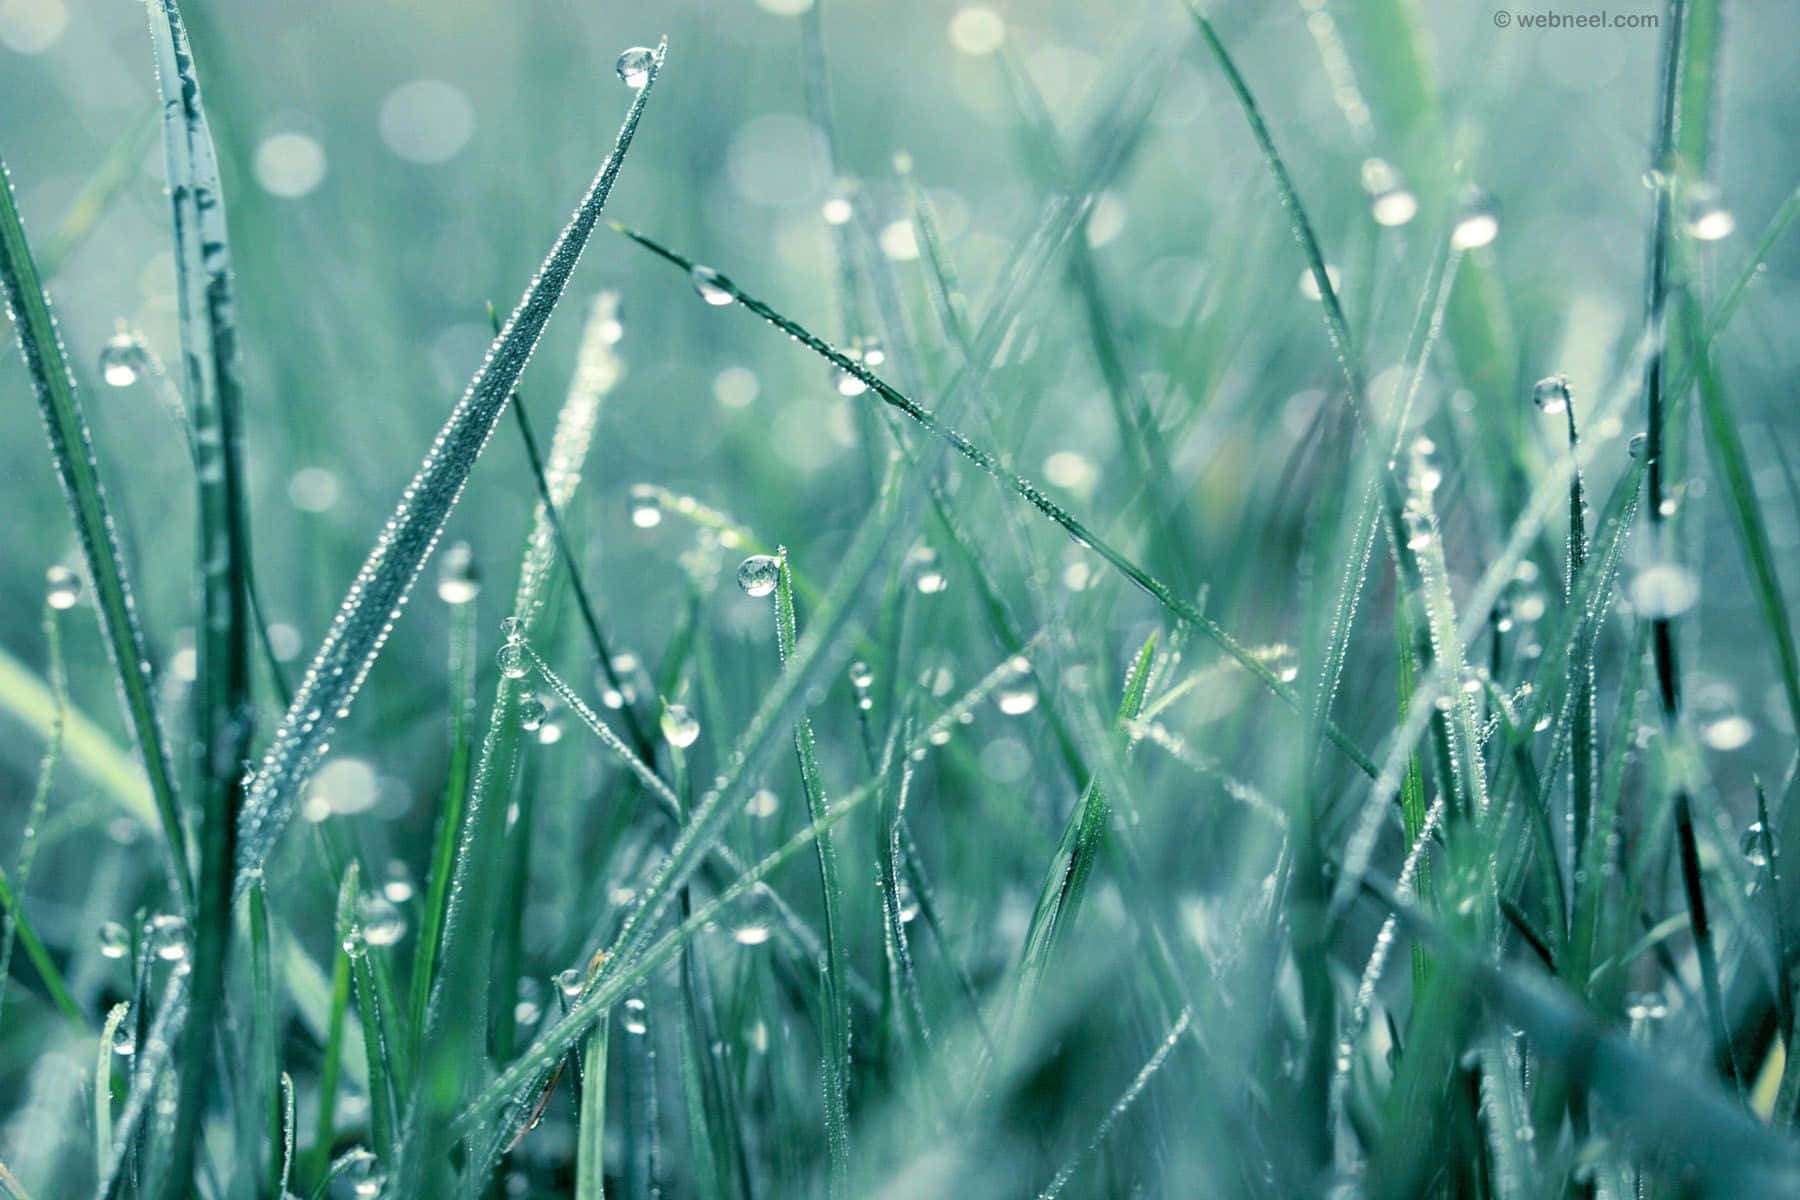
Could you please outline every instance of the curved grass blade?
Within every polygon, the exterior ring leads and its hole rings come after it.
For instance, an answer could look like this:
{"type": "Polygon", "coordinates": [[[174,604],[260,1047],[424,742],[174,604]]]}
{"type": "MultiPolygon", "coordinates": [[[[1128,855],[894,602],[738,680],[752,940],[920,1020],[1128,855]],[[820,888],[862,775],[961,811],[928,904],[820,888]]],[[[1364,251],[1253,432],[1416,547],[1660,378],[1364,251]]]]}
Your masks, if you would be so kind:
{"type": "Polygon", "coordinates": [[[361,569],[276,734],[251,787],[239,828],[239,882],[266,857],[291,817],[297,792],[316,766],[335,720],[343,718],[370,670],[510,396],[574,270],[618,174],[666,55],[666,39],[658,48],[609,155],[442,430],[361,569]]]}
{"type": "Polygon", "coordinates": [[[1191,1022],[1191,1010],[1183,1009],[1159,1045],[1103,1119],[1088,1142],[1059,1169],[1051,1181],[1039,1195],[1041,1200],[1052,1200],[1062,1192],[1084,1159],[1098,1148],[1120,1119],[1124,1117],[1182,1040],[1191,1022]]]}
{"type": "MultiPolygon", "coordinates": [[[[1183,621],[1196,627],[1297,713],[1303,710],[1295,691],[1218,624],[1054,502],[1041,488],[1004,465],[998,457],[977,445],[871,371],[744,290],[723,275],[708,270],[641,233],[614,222],[615,230],[698,278],[844,372],[857,378],[870,390],[1025,500],[1082,546],[1092,549],[1125,577],[1183,621]]],[[[1327,721],[1325,733],[1371,778],[1378,774],[1377,766],[1343,730],[1327,721]]]]}
{"type": "Polygon", "coordinates": [[[27,242],[4,161],[0,159],[0,283],[48,434],[53,462],[73,516],[95,592],[108,651],[121,686],[125,708],[140,749],[166,845],[168,873],[175,891],[190,905],[194,896],[176,788],[155,703],[154,673],[136,615],[131,588],[95,459],[92,440],[61,340],[27,242]]]}
{"type": "Polygon", "coordinates": [[[191,1011],[177,1065],[180,1079],[171,1162],[158,1194],[183,1195],[190,1185],[205,1090],[215,1058],[209,1051],[221,1009],[230,931],[234,845],[252,722],[248,536],[241,470],[242,387],[230,250],[217,160],[191,51],[176,0],[145,0],[163,108],[164,150],[170,200],[186,395],[192,419],[194,462],[198,488],[199,612],[195,693],[194,780],[201,791],[191,1011]]]}

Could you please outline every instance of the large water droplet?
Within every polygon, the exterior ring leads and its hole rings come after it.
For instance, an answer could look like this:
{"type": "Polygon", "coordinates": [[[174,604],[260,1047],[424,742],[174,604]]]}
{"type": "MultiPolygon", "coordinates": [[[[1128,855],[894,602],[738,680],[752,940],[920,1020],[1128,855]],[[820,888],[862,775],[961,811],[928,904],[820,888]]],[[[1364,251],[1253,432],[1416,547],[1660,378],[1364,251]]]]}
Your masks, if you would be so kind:
{"type": "Polygon", "coordinates": [[[522,1026],[534,1026],[543,1014],[541,1002],[542,988],[536,977],[524,976],[517,981],[515,1005],[513,1012],[515,1022],[522,1026]]]}
{"type": "Polygon", "coordinates": [[[693,745],[700,735],[700,724],[685,705],[675,704],[666,707],[660,719],[660,727],[666,741],[675,748],[684,749],[693,745]]]}
{"type": "Polygon", "coordinates": [[[757,946],[770,941],[771,931],[769,925],[757,923],[750,923],[738,927],[733,930],[733,938],[739,944],[746,946],[757,946]]]}
{"type": "Polygon", "coordinates": [[[69,567],[58,564],[50,567],[46,573],[46,603],[53,609],[66,610],[75,606],[79,601],[82,589],[81,577],[69,567]]]}
{"type": "Polygon", "coordinates": [[[149,938],[151,947],[156,956],[166,961],[177,962],[184,960],[189,953],[188,934],[188,924],[182,916],[174,914],[159,914],[150,921],[149,938]]]}
{"type": "Polygon", "coordinates": [[[1711,749],[1722,751],[1729,751],[1739,749],[1748,744],[1755,737],[1755,726],[1746,718],[1738,714],[1728,714],[1705,723],[1700,730],[1702,739],[1711,749]]]}
{"type": "Polygon", "coordinates": [[[904,564],[908,576],[915,588],[922,594],[935,594],[944,591],[947,586],[947,579],[941,567],[937,552],[929,546],[921,544],[913,547],[908,553],[904,564]]]}
{"type": "Polygon", "coordinates": [[[1398,227],[1408,224],[1416,217],[1419,207],[1418,200],[1412,192],[1404,188],[1396,188],[1376,196],[1371,203],[1371,214],[1377,223],[1386,227],[1398,227]]]}
{"type": "Polygon", "coordinates": [[[112,1040],[112,1049],[114,1053],[123,1056],[133,1055],[137,1049],[135,1023],[129,1013],[115,1029],[112,1040]]]}
{"type": "Polygon", "coordinates": [[[731,292],[725,287],[723,277],[711,268],[701,265],[694,265],[690,271],[690,280],[695,291],[707,305],[719,307],[730,305],[734,301],[731,292]]]}
{"type": "Polygon", "coordinates": [[[380,946],[390,946],[399,942],[406,932],[406,922],[398,907],[382,893],[368,893],[358,898],[356,909],[357,918],[360,923],[364,941],[369,945],[380,946]]]}
{"type": "Polygon", "coordinates": [[[391,859],[386,868],[386,878],[382,890],[387,899],[397,905],[403,904],[412,899],[416,892],[416,887],[407,864],[402,859],[391,859]]]}
{"type": "Polygon", "coordinates": [[[1016,656],[1008,663],[1009,673],[1006,681],[1000,684],[995,691],[995,703],[1002,713],[1011,716],[1023,715],[1035,709],[1038,703],[1038,692],[1030,667],[1029,661],[1022,656],[1016,656]]]}
{"type": "Polygon", "coordinates": [[[616,70],[621,81],[634,90],[643,88],[649,81],[651,70],[654,64],[654,54],[652,50],[641,46],[630,48],[621,53],[616,63],[616,70]]]}
{"type": "Polygon", "coordinates": [[[773,816],[778,809],[779,801],[777,794],[766,788],[757,790],[746,802],[746,811],[750,816],[761,819],[773,816]]]}
{"type": "Polygon", "coordinates": [[[1717,189],[1710,184],[1697,183],[1688,188],[1684,203],[1685,222],[1690,235],[1697,240],[1706,241],[1721,240],[1735,231],[1735,218],[1723,202],[1717,189]]]}
{"type": "Polygon", "coordinates": [[[120,959],[126,957],[130,947],[130,936],[125,927],[116,921],[105,921],[99,928],[98,934],[100,954],[107,959],[120,959]]]}
{"type": "Polygon", "coordinates": [[[1671,563],[1656,563],[1640,571],[1630,584],[1629,592],[1632,603],[1640,615],[1652,619],[1672,618],[1686,611],[1697,602],[1700,587],[1694,575],[1684,567],[1671,563]]]}
{"type": "Polygon", "coordinates": [[[585,986],[585,976],[580,968],[571,967],[560,972],[555,978],[556,986],[567,1002],[572,1002],[578,999],[585,986]]]}
{"type": "Polygon", "coordinates": [[[464,541],[457,541],[447,547],[440,561],[436,593],[443,602],[453,605],[467,604],[478,596],[481,586],[479,574],[470,545],[464,541]]]}
{"type": "Polygon", "coordinates": [[[1640,432],[1631,436],[1627,444],[1627,450],[1630,457],[1634,459],[1642,459],[1647,451],[1647,434],[1640,432]]]}
{"type": "Polygon", "coordinates": [[[121,331],[107,340],[99,355],[99,366],[104,382],[113,387],[122,388],[130,386],[138,381],[146,361],[144,348],[135,336],[121,331]]]}
{"type": "Polygon", "coordinates": [[[509,641],[500,647],[496,655],[496,662],[503,676],[510,679],[522,679],[530,673],[531,666],[523,647],[517,643],[509,641]]]}
{"type": "Polygon", "coordinates": [[[1544,413],[1561,413],[1567,409],[1571,396],[1567,376],[1560,374],[1556,374],[1542,379],[1534,386],[1532,398],[1535,405],[1544,413]]]}
{"type": "Polygon", "coordinates": [[[639,483],[632,486],[629,493],[630,515],[631,522],[636,528],[647,529],[660,525],[663,519],[663,509],[659,493],[654,486],[646,483],[639,483]]]}
{"type": "Polygon", "coordinates": [[[1748,862],[1752,867],[1761,868],[1767,866],[1768,860],[1763,841],[1764,826],[1759,821],[1751,824],[1742,835],[1740,847],[1748,862]]]}
{"type": "Polygon", "coordinates": [[[1454,249],[1465,251],[1486,246],[1495,240],[1499,231],[1498,212],[1494,199],[1485,192],[1472,187],[1465,193],[1451,232],[1451,244],[1454,249]]]}
{"type": "Polygon", "coordinates": [[[622,1006],[622,1026],[628,1034],[641,1035],[647,1031],[647,1016],[645,1002],[639,998],[634,997],[626,999],[622,1006]]]}
{"type": "Polygon", "coordinates": [[[766,597],[774,591],[779,581],[780,563],[777,557],[759,554],[746,557],[736,570],[737,585],[748,595],[756,598],[766,597]]]}
{"type": "Polygon", "coordinates": [[[526,731],[535,731],[541,727],[547,715],[547,707],[541,699],[535,696],[528,696],[521,701],[519,709],[520,726],[526,731]]]}

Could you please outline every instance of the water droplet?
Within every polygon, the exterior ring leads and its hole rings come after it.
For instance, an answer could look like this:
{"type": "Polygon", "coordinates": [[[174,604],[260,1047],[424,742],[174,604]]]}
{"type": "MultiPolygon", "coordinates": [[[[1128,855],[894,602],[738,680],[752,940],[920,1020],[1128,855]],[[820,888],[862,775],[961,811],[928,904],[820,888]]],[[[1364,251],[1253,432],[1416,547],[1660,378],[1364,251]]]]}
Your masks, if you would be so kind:
{"type": "Polygon", "coordinates": [[[636,528],[647,529],[660,525],[663,519],[663,508],[659,493],[651,484],[639,483],[632,486],[630,490],[630,521],[636,528]]]}
{"type": "Polygon", "coordinates": [[[1700,241],[1716,241],[1728,236],[1735,231],[1735,217],[1725,206],[1717,189],[1711,185],[1701,182],[1688,188],[1684,203],[1685,223],[1691,236],[1700,241]]]}
{"type": "Polygon", "coordinates": [[[920,911],[918,900],[910,884],[902,879],[898,884],[896,899],[896,910],[899,921],[903,924],[910,923],[917,918],[920,911]]]}
{"type": "Polygon", "coordinates": [[[527,731],[535,731],[541,727],[548,713],[547,707],[541,699],[535,696],[528,696],[521,701],[519,709],[520,726],[527,731]]]}
{"type": "Polygon", "coordinates": [[[685,705],[675,704],[665,708],[660,720],[660,727],[666,741],[675,748],[685,749],[693,745],[700,735],[700,724],[685,705]]]}
{"type": "Polygon", "coordinates": [[[585,977],[580,968],[571,967],[560,972],[555,978],[555,984],[565,1000],[572,1002],[578,999],[585,986],[585,977]]]}
{"type": "Polygon", "coordinates": [[[1666,1003],[1659,993],[1629,993],[1625,999],[1625,1013],[1628,1019],[1634,1023],[1645,1023],[1658,1021],[1667,1016],[1668,1011],[1666,1003]]]}
{"type": "Polygon", "coordinates": [[[997,50],[1005,40],[1005,24],[999,13],[984,5],[975,5],[959,9],[949,23],[949,37],[953,46],[962,53],[972,56],[986,56],[997,50]]]}
{"type": "Polygon", "coordinates": [[[101,350],[99,358],[99,366],[104,382],[116,388],[129,387],[138,381],[146,361],[144,348],[136,337],[126,332],[119,332],[110,337],[101,350]]]}
{"type": "Polygon", "coordinates": [[[509,616],[502,619],[498,627],[503,638],[510,643],[516,643],[522,639],[524,631],[523,623],[517,616],[509,616]]]}
{"type": "Polygon", "coordinates": [[[1647,434],[1641,432],[1632,435],[1627,444],[1628,455],[1634,459],[1642,459],[1647,452],[1647,434]]]}
{"type": "Polygon", "coordinates": [[[998,686],[995,692],[995,703],[1002,713],[1011,716],[1023,715],[1035,709],[1038,703],[1038,692],[1030,667],[1029,661],[1022,656],[1015,656],[1009,663],[1009,675],[1007,680],[998,686]]]}
{"type": "Polygon", "coordinates": [[[774,556],[758,554],[745,558],[739,566],[736,575],[739,587],[748,595],[754,598],[766,597],[774,591],[778,583],[780,574],[780,560],[774,556]]]}
{"type": "Polygon", "coordinates": [[[542,1007],[541,1003],[542,989],[536,977],[525,976],[517,981],[514,1015],[515,1023],[525,1026],[535,1025],[542,1015],[542,1007]]]}
{"type": "Polygon", "coordinates": [[[1768,858],[1765,852],[1763,841],[1764,826],[1760,821],[1751,824],[1742,835],[1740,847],[1751,867],[1762,868],[1768,865],[1768,858]]]}
{"type": "Polygon", "coordinates": [[[886,360],[886,354],[884,346],[880,339],[872,335],[867,335],[860,339],[860,361],[866,366],[873,368],[883,365],[886,360]]]}
{"type": "Polygon", "coordinates": [[[174,914],[159,914],[150,920],[149,931],[150,944],[156,956],[166,961],[177,962],[185,959],[188,954],[188,924],[182,916],[174,914]]]}
{"type": "Polygon", "coordinates": [[[1755,737],[1755,726],[1742,715],[1730,714],[1708,722],[1701,727],[1702,740],[1713,750],[1728,751],[1739,749],[1748,744],[1755,737]]]}
{"type": "Polygon", "coordinates": [[[914,587],[922,594],[938,594],[947,588],[947,579],[940,565],[938,553],[930,546],[921,544],[913,547],[908,553],[905,560],[906,572],[914,587]]]}
{"type": "Polygon", "coordinates": [[[1408,224],[1416,217],[1419,207],[1418,200],[1412,192],[1404,188],[1395,188],[1375,196],[1371,204],[1371,214],[1377,223],[1386,227],[1398,227],[1408,224]]]}
{"type": "Polygon", "coordinates": [[[645,1002],[639,998],[633,997],[625,1000],[622,1007],[622,1026],[628,1034],[641,1035],[647,1032],[647,1016],[645,1002]]]}
{"type": "Polygon", "coordinates": [[[1632,580],[1629,591],[1632,604],[1641,616],[1652,619],[1672,618],[1686,611],[1697,602],[1700,586],[1694,575],[1684,567],[1671,563],[1658,563],[1645,568],[1632,580]]]}
{"type": "Polygon", "coordinates": [[[854,215],[854,208],[850,199],[843,195],[833,195],[825,200],[821,207],[821,214],[826,223],[835,226],[847,225],[854,215]]]}
{"type": "Polygon", "coordinates": [[[779,799],[774,792],[766,788],[757,790],[746,802],[746,811],[750,816],[761,819],[773,816],[778,809],[779,799]]]}
{"type": "Polygon", "coordinates": [[[394,859],[389,861],[386,868],[386,878],[382,890],[385,897],[396,905],[406,903],[416,894],[416,888],[407,865],[403,860],[394,859]]]}
{"type": "Polygon", "coordinates": [[[564,732],[564,726],[562,721],[554,716],[550,716],[543,721],[537,730],[537,739],[540,745],[553,745],[562,739],[564,732]]]}
{"type": "Polygon", "coordinates": [[[390,946],[398,943],[406,932],[406,921],[398,907],[382,893],[368,893],[358,898],[356,912],[365,943],[376,946],[390,946]]]}
{"type": "Polygon", "coordinates": [[[642,46],[626,49],[617,59],[616,70],[621,81],[634,90],[643,88],[649,81],[651,70],[654,64],[654,52],[642,46]]]}
{"type": "Polygon", "coordinates": [[[738,926],[733,932],[733,938],[739,944],[747,946],[757,946],[768,942],[771,936],[771,930],[767,925],[755,923],[738,926]]]}
{"type": "Polygon", "coordinates": [[[872,699],[868,692],[874,681],[874,673],[867,663],[858,661],[851,665],[848,674],[849,680],[856,694],[856,700],[859,708],[866,710],[872,708],[872,699]]]}
{"type": "Polygon", "coordinates": [[[1564,374],[1556,374],[1540,380],[1534,387],[1532,397],[1534,404],[1542,411],[1549,414],[1562,413],[1567,409],[1571,396],[1567,378],[1564,374]]]}
{"type": "Polygon", "coordinates": [[[360,1200],[372,1200],[379,1195],[386,1181],[386,1173],[382,1170],[378,1159],[374,1154],[365,1150],[359,1152],[354,1160],[348,1164],[344,1173],[350,1184],[353,1194],[360,1200]]]}
{"type": "Polygon", "coordinates": [[[530,673],[531,667],[529,660],[522,646],[516,642],[509,641],[500,647],[496,655],[496,661],[502,674],[508,679],[523,679],[530,673]]]}
{"type": "Polygon", "coordinates": [[[129,933],[123,925],[114,921],[105,921],[99,928],[98,934],[100,954],[107,959],[123,959],[129,951],[130,945],[129,933]]]}
{"type": "Polygon", "coordinates": [[[481,586],[480,577],[470,545],[464,541],[457,541],[447,547],[440,562],[437,583],[437,592],[440,599],[449,605],[462,605],[473,601],[479,594],[481,586]]]}
{"type": "Polygon", "coordinates": [[[112,1040],[113,1053],[123,1056],[133,1055],[137,1049],[135,1024],[129,1012],[123,1021],[115,1028],[112,1040]]]}
{"type": "Polygon", "coordinates": [[[1498,212],[1493,198],[1479,189],[1471,188],[1465,194],[1451,233],[1451,244],[1454,249],[1464,251],[1483,247],[1494,241],[1499,231],[1498,212]]]}
{"type": "Polygon", "coordinates": [[[53,609],[66,610],[75,606],[80,599],[82,588],[81,577],[69,567],[58,564],[50,567],[46,573],[46,602],[53,609]]]}
{"type": "Polygon", "coordinates": [[[730,291],[724,285],[726,281],[712,268],[697,264],[690,269],[690,281],[694,289],[706,304],[717,307],[730,305],[734,299],[730,291]]]}

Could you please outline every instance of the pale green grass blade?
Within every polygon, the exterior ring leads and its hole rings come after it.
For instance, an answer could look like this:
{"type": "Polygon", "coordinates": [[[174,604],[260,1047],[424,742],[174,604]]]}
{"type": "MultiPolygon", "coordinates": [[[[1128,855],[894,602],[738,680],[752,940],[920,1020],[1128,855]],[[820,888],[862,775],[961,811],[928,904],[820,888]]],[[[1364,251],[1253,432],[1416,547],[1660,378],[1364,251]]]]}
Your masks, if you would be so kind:
{"type": "Polygon", "coordinates": [[[68,1020],[79,1028],[85,1027],[85,1019],[59,969],[20,906],[20,900],[4,869],[0,869],[0,909],[4,910],[6,925],[11,934],[15,935],[26,956],[38,973],[55,1006],[68,1020]]]}
{"type": "Polygon", "coordinates": [[[104,1175],[113,1153],[113,1061],[115,1054],[115,1038],[130,1014],[130,1004],[120,1002],[110,1009],[101,1030],[96,1053],[95,1084],[93,1097],[96,1177],[104,1175]]]}
{"type": "Polygon", "coordinates": [[[575,1200],[604,1200],[605,1171],[606,1071],[610,1021],[603,1015],[588,1035],[582,1049],[583,1063],[577,1134],[575,1200]]]}
{"type": "Polygon", "coordinates": [[[74,379],[20,221],[9,174],[0,159],[0,283],[48,434],[52,460],[73,516],[99,606],[102,624],[132,730],[138,741],[166,845],[171,885],[191,903],[193,889],[175,784],[154,699],[154,677],[94,453],[91,435],[77,396],[74,379]]]}
{"type": "MultiPolygon", "coordinates": [[[[15,865],[17,890],[22,894],[28,885],[38,843],[38,834],[44,818],[57,766],[62,756],[65,730],[69,714],[66,671],[56,610],[46,605],[42,624],[49,658],[50,727],[20,836],[21,845],[15,865]]],[[[0,933],[0,1013],[3,1013],[18,920],[14,915],[14,904],[10,899],[0,933]]],[[[44,965],[34,960],[42,975],[44,965]]]]}
{"type": "Polygon", "coordinates": [[[239,830],[239,874],[261,864],[290,819],[299,789],[316,766],[337,716],[347,710],[374,662],[508,400],[574,270],[615,181],[666,53],[666,44],[658,48],[609,155],[462,398],[456,406],[359,573],[263,759],[245,804],[239,830]]]}

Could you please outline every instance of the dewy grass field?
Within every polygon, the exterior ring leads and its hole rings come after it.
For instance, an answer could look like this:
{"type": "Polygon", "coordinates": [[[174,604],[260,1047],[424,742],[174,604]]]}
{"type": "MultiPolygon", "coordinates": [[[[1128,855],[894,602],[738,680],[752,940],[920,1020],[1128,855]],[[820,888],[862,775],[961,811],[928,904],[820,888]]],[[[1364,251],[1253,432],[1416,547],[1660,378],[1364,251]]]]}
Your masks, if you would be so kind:
{"type": "Polygon", "coordinates": [[[1781,5],[1649,0],[1638,10],[1501,11],[1389,1],[880,4],[835,0],[630,5],[0,0],[0,276],[11,320],[0,360],[0,907],[0,1197],[94,1197],[1779,1196],[1800,1194],[1800,867],[1798,569],[1795,14],[1781,5]]]}

